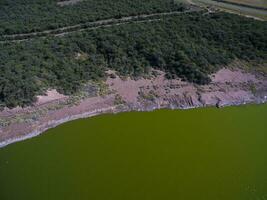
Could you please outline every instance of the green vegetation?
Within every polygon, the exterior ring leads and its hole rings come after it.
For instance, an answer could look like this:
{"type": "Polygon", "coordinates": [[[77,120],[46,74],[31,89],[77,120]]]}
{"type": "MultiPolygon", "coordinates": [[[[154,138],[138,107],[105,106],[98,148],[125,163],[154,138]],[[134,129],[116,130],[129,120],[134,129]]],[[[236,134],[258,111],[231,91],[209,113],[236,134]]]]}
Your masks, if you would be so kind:
{"type": "Polygon", "coordinates": [[[8,34],[32,32],[48,29],[55,29],[60,27],[73,25],[90,21],[93,21],[110,18],[118,18],[122,16],[127,16],[154,13],[180,9],[181,6],[172,0],[84,0],[76,4],[69,6],[58,6],[56,0],[0,0],[0,34],[8,34]]]}
{"type": "Polygon", "coordinates": [[[114,105],[121,105],[126,103],[124,99],[123,101],[122,95],[121,97],[118,93],[117,95],[116,93],[114,101],[114,105]]]}
{"type": "Polygon", "coordinates": [[[142,90],[140,91],[139,92],[139,96],[140,98],[145,100],[152,101],[156,100],[157,96],[158,98],[158,94],[156,94],[154,90],[150,90],[149,92],[145,92],[142,90]]]}
{"type": "Polygon", "coordinates": [[[251,83],[249,84],[250,90],[255,96],[257,89],[256,91],[256,87],[254,83],[251,83]]]}
{"type": "Polygon", "coordinates": [[[18,43],[0,43],[0,105],[9,107],[29,105],[35,100],[35,95],[40,93],[46,88],[55,88],[66,95],[74,93],[90,80],[98,81],[106,77],[105,70],[110,69],[117,71],[119,75],[137,77],[151,72],[151,67],[166,71],[168,79],[178,77],[199,84],[205,84],[210,82],[209,74],[237,59],[249,62],[266,63],[267,37],[267,22],[262,22],[234,15],[223,13],[216,13],[208,15],[200,13],[189,13],[178,16],[166,17],[159,21],[143,23],[134,23],[82,32],[78,32],[64,37],[54,37],[43,39],[36,39],[18,43]],[[78,55],[85,55],[81,60],[78,55]]]}

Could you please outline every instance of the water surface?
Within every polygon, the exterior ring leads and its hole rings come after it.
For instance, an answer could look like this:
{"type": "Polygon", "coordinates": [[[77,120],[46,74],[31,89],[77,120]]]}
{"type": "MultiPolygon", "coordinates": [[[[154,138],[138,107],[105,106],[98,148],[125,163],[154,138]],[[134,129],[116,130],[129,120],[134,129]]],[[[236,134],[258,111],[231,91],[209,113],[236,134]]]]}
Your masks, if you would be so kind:
{"type": "Polygon", "coordinates": [[[139,113],[135,112],[101,116],[69,122],[49,131],[38,137],[10,145],[0,150],[0,200],[7,200],[144,200],[171,200],[175,199],[188,200],[267,200],[267,105],[254,106],[231,107],[221,109],[211,108],[173,111],[167,110],[139,113]]]}

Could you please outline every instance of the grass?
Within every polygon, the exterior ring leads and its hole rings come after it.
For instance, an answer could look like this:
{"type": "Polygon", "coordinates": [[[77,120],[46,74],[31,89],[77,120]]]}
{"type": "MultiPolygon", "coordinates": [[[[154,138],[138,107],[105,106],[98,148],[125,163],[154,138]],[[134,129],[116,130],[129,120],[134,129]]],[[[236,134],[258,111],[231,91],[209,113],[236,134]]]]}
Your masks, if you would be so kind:
{"type": "Polygon", "coordinates": [[[238,3],[246,5],[261,7],[263,7],[267,8],[267,1],[265,0],[226,0],[229,1],[227,2],[238,3]]]}
{"type": "Polygon", "coordinates": [[[264,76],[267,76],[267,65],[266,63],[262,63],[248,62],[239,60],[235,60],[230,64],[226,67],[233,70],[236,69],[241,69],[249,73],[256,74],[260,74],[264,76]]]}
{"type": "MultiPolygon", "coordinates": [[[[245,15],[258,18],[263,20],[267,20],[267,12],[263,10],[259,10],[252,8],[245,7],[219,2],[214,1],[210,0],[191,0],[195,3],[202,6],[212,6],[224,11],[238,14],[245,15]]],[[[242,3],[242,1],[244,2],[253,1],[251,0],[227,0],[230,2],[237,2],[242,3]]]]}
{"type": "Polygon", "coordinates": [[[253,95],[255,95],[257,91],[257,89],[254,83],[250,83],[249,88],[250,86],[250,90],[253,95]]]}
{"type": "Polygon", "coordinates": [[[126,103],[125,99],[124,101],[121,95],[117,94],[116,95],[114,101],[114,105],[122,105],[126,103]]]}

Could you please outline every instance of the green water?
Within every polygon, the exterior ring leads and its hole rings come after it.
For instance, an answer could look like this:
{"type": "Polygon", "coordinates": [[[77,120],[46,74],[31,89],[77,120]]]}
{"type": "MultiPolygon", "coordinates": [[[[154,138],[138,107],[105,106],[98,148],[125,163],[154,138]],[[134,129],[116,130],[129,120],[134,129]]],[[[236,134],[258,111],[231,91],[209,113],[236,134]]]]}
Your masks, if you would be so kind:
{"type": "Polygon", "coordinates": [[[53,129],[38,137],[11,145],[0,150],[0,200],[141,200],[241,200],[267,200],[267,104],[258,106],[250,106],[232,107],[220,109],[212,108],[174,111],[162,110],[153,112],[139,113],[135,112],[101,116],[70,122],[53,129]]]}

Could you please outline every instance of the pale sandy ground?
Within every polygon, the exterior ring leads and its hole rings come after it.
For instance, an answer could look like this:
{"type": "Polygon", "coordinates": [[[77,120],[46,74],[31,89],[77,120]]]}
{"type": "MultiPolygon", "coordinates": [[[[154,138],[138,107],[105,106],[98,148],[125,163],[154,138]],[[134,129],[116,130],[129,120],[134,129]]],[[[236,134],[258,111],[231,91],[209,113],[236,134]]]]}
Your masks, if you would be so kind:
{"type": "MultiPolygon", "coordinates": [[[[216,106],[237,105],[247,103],[261,103],[267,101],[267,81],[266,77],[261,77],[238,70],[222,69],[215,74],[211,75],[212,81],[209,85],[201,86],[179,80],[166,80],[163,72],[158,71],[159,76],[149,79],[130,80],[130,78],[123,80],[117,76],[114,78],[108,78],[106,82],[111,92],[105,96],[98,96],[84,99],[74,105],[61,105],[69,98],[53,90],[47,91],[47,95],[37,97],[38,101],[31,107],[23,108],[6,109],[0,113],[0,121],[7,121],[10,123],[0,126],[0,146],[4,146],[7,144],[35,136],[50,128],[65,122],[79,118],[88,117],[103,113],[110,113],[134,110],[151,110],[161,108],[183,109],[207,106],[216,106]],[[116,100],[117,95],[124,101],[123,105],[117,105],[116,100]],[[57,108],[58,104],[62,106],[57,108]]],[[[116,73],[110,71],[107,73],[116,73]]]]}
{"type": "Polygon", "coordinates": [[[65,1],[60,1],[56,3],[60,6],[63,6],[72,5],[82,1],[84,0],[67,0],[65,1]]]}
{"type": "Polygon", "coordinates": [[[156,100],[162,104],[168,104],[170,101],[174,103],[180,104],[181,107],[185,107],[207,105],[216,105],[239,104],[237,103],[254,101],[255,97],[250,88],[252,84],[259,89],[263,88],[267,89],[266,84],[266,80],[261,80],[255,77],[255,75],[243,72],[240,70],[232,71],[228,69],[222,69],[215,74],[211,75],[212,80],[211,84],[204,86],[197,86],[191,83],[180,81],[182,80],[166,80],[162,71],[159,76],[153,79],[142,79],[135,81],[128,78],[127,80],[123,80],[118,77],[114,79],[109,78],[107,82],[110,88],[118,92],[126,102],[137,104],[140,90],[147,95],[152,89],[157,96],[156,100]]]}
{"type": "MultiPolygon", "coordinates": [[[[37,96],[37,100],[34,104],[35,107],[39,107],[43,106],[48,105],[51,103],[53,103],[66,100],[68,97],[64,95],[57,92],[57,90],[53,89],[51,89],[47,91],[45,95],[39,95],[37,96]]],[[[1,113],[0,111],[0,118],[11,117],[15,115],[16,114],[28,112],[31,112],[32,108],[32,107],[23,108],[21,107],[15,107],[17,108],[9,109],[5,108],[1,113]]]]}
{"type": "Polygon", "coordinates": [[[224,68],[226,69],[223,69],[214,74],[214,76],[212,79],[214,83],[224,83],[228,82],[235,83],[243,83],[251,81],[254,82],[258,82],[257,78],[253,74],[245,73],[240,70],[236,70],[234,71],[224,68]]]}
{"type": "Polygon", "coordinates": [[[53,89],[52,90],[48,90],[46,93],[46,94],[47,95],[37,96],[37,102],[34,104],[37,106],[41,105],[46,104],[53,101],[58,100],[66,99],[68,97],[64,95],[57,92],[57,90],[53,89]]]}

